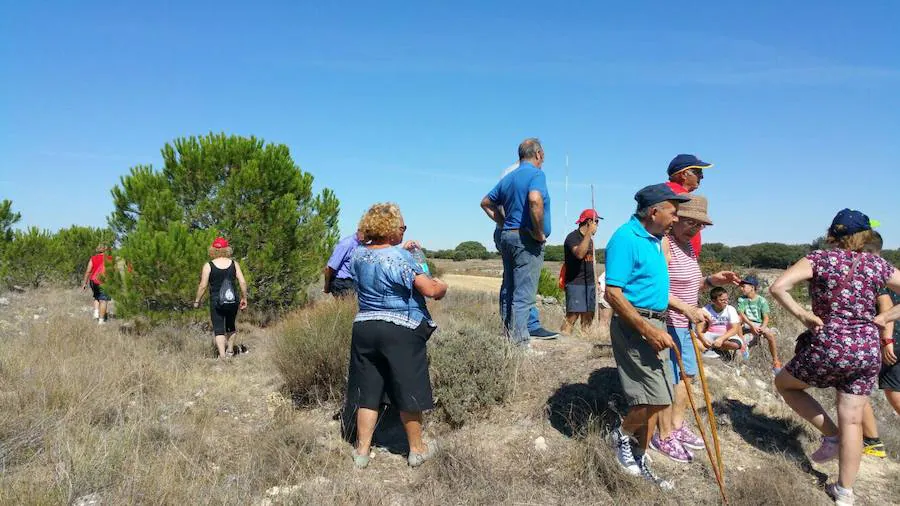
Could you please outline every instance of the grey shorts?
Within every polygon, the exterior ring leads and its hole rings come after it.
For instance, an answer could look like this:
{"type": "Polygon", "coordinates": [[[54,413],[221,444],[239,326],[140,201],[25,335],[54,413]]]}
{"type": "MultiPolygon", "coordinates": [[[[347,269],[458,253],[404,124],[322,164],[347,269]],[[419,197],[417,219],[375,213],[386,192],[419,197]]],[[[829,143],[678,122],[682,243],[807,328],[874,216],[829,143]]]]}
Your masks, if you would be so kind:
{"type": "Polygon", "coordinates": [[[565,288],[566,304],[566,313],[579,313],[594,312],[596,303],[596,293],[595,286],[591,285],[566,284],[565,288]]]}
{"type": "MultiPolygon", "coordinates": [[[[669,362],[669,349],[656,353],[638,332],[617,315],[613,315],[610,324],[611,342],[619,376],[626,399],[631,406],[640,405],[671,405],[674,398],[672,387],[674,380],[672,368],[669,362]]],[[[664,322],[653,319],[646,319],[651,325],[664,331],[666,330],[664,322]]]]}

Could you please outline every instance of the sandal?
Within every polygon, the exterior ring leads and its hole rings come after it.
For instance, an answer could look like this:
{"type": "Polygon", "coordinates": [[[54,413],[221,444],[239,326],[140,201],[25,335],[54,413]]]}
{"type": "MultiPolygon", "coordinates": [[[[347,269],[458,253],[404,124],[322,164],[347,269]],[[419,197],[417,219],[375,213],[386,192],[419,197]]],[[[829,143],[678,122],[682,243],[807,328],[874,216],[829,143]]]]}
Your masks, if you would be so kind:
{"type": "Polygon", "coordinates": [[[354,449],[351,455],[354,463],[355,468],[359,469],[363,469],[367,467],[369,463],[370,459],[370,454],[362,455],[357,453],[356,449],[354,449]]]}
{"type": "Polygon", "coordinates": [[[438,453],[438,446],[436,442],[432,440],[425,443],[427,448],[425,453],[417,453],[410,450],[408,457],[408,465],[413,468],[419,467],[425,462],[432,459],[438,453]]]}

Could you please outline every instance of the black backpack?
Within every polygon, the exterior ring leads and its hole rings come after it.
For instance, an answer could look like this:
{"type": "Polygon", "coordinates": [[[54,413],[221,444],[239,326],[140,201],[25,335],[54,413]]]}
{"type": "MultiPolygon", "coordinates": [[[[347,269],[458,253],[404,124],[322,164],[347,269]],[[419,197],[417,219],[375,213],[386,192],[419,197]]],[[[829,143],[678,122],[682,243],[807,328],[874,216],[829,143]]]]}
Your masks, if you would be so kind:
{"type": "Polygon", "coordinates": [[[224,278],[220,287],[217,299],[216,300],[216,308],[222,310],[229,310],[238,308],[239,299],[236,294],[232,280],[231,271],[233,269],[234,263],[232,265],[228,270],[229,271],[224,278]]]}

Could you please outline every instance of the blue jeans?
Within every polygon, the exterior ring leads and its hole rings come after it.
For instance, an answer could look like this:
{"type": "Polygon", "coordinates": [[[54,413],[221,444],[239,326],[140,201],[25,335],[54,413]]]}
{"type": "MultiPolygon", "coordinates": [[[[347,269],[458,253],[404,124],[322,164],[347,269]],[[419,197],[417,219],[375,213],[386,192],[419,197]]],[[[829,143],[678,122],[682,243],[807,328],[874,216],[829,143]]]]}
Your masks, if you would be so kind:
{"type": "Polygon", "coordinates": [[[500,235],[500,251],[503,263],[503,280],[501,288],[500,313],[509,339],[516,344],[525,344],[530,338],[528,325],[532,310],[536,310],[535,306],[538,283],[543,262],[544,252],[543,244],[536,242],[526,231],[502,231],[500,235]]]}
{"type": "MultiPolygon", "coordinates": [[[[542,328],[542,326],[539,320],[539,312],[535,304],[531,309],[529,313],[528,324],[528,329],[529,333],[533,332],[542,328]]],[[[495,246],[498,252],[500,252],[500,242],[501,228],[496,227],[493,236],[495,246]]],[[[503,315],[503,300],[506,296],[506,284],[504,281],[501,285],[499,297],[501,310],[501,315],[503,315]]]]}

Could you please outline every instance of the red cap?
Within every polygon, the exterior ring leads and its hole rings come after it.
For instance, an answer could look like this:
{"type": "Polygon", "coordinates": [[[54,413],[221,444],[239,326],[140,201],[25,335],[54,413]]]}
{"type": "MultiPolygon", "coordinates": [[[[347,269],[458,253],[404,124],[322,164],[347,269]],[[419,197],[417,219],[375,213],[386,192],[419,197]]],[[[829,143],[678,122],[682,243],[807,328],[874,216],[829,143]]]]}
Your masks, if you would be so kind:
{"type": "Polygon", "coordinates": [[[222,237],[218,237],[212,242],[212,247],[217,248],[227,248],[229,245],[228,241],[224,238],[222,237]]]}
{"type": "Polygon", "coordinates": [[[586,220],[591,219],[597,220],[602,219],[597,213],[594,209],[584,209],[581,213],[576,223],[580,225],[582,223],[586,220]]]}

